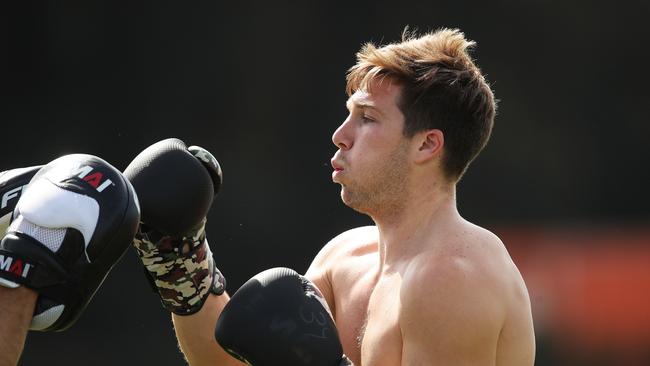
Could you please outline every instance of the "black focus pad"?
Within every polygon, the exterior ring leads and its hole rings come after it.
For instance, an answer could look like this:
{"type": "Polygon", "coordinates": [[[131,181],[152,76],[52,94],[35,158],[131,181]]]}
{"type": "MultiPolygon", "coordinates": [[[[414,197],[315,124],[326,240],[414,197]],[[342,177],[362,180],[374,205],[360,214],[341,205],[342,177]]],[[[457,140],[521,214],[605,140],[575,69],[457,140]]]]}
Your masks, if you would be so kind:
{"type": "Polygon", "coordinates": [[[295,366],[339,366],[343,356],[342,347],[333,320],[319,298],[305,284],[305,280],[296,272],[287,268],[273,268],[260,273],[245,283],[232,297],[223,310],[216,325],[215,338],[226,351],[235,357],[256,366],[290,365],[295,366]]]}
{"type": "Polygon", "coordinates": [[[214,198],[214,186],[210,175],[199,160],[189,152],[184,142],[178,139],[170,138],[153,144],[140,153],[129,165],[123,173],[132,183],[137,193],[141,208],[141,221],[167,235],[181,236],[190,231],[205,218],[214,198]]]}
{"type": "Polygon", "coordinates": [[[130,246],[138,226],[140,213],[134,189],[121,172],[102,159],[95,156],[83,154],[71,154],[59,158],[42,167],[33,178],[17,204],[15,222],[18,228],[12,228],[1,243],[5,254],[22,259],[27,263],[35,263],[35,267],[32,274],[25,272],[21,279],[6,273],[2,277],[35,289],[39,294],[37,309],[46,301],[66,305],[53,322],[45,321],[49,325],[32,329],[51,331],[65,330],[75,322],[89,303],[112,268],[130,246]],[[66,233],[59,244],[53,247],[51,242],[46,248],[36,240],[26,237],[32,235],[32,230],[21,232],[23,224],[33,228],[39,227],[45,230],[65,229],[66,233]],[[47,260],[48,249],[52,259],[47,260]],[[92,201],[96,202],[96,206],[87,204],[92,201]],[[95,212],[88,207],[98,207],[95,212]],[[85,235],[76,229],[84,230],[85,235]]]}
{"type": "Polygon", "coordinates": [[[40,179],[46,179],[64,190],[73,192],[90,197],[98,203],[100,209],[95,230],[86,248],[88,259],[92,262],[99,260],[103,267],[111,267],[123,254],[130,245],[137,229],[140,217],[140,208],[133,187],[120,171],[104,160],[96,156],[85,154],[70,154],[58,158],[44,166],[31,180],[30,184],[40,179]]]}

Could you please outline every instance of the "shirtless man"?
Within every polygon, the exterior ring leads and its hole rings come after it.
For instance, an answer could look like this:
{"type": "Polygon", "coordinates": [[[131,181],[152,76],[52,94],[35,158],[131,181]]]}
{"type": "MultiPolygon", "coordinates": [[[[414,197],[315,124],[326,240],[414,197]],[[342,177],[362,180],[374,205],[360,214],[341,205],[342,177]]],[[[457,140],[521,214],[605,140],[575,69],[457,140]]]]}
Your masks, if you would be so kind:
{"type": "MultiPolygon", "coordinates": [[[[338,149],[332,160],[333,181],[341,185],[341,198],[346,205],[371,217],[377,226],[357,228],[340,234],[319,252],[305,276],[319,288],[335,321],[342,350],[353,364],[368,366],[421,365],[524,366],[534,364],[535,345],[530,300],[523,280],[504,245],[496,235],[463,219],[456,207],[456,184],[489,139],[495,114],[495,101],[491,89],[467,53],[474,43],[466,40],[460,31],[444,29],[418,37],[408,34],[402,42],[378,48],[370,44],[363,47],[347,76],[348,116],[333,134],[332,141],[338,149]]],[[[218,346],[213,338],[214,326],[221,313],[240,311],[241,302],[229,309],[229,296],[221,291],[219,296],[204,294],[197,309],[174,311],[173,320],[181,348],[191,365],[232,365],[241,364],[218,346]]],[[[251,354],[275,339],[275,335],[252,331],[242,337],[251,354]]],[[[284,364],[267,350],[255,365],[284,364]]],[[[222,317],[219,321],[222,332],[247,332],[234,326],[222,317]]],[[[249,361],[255,357],[227,347],[231,353],[249,361]]],[[[259,279],[247,288],[264,287],[267,280],[259,279]]],[[[291,352],[298,340],[279,352],[291,352]]],[[[253,306],[259,299],[254,296],[247,306],[253,306]]],[[[143,221],[147,209],[143,203],[143,221]]],[[[283,345],[271,347],[274,352],[283,345]]]]}

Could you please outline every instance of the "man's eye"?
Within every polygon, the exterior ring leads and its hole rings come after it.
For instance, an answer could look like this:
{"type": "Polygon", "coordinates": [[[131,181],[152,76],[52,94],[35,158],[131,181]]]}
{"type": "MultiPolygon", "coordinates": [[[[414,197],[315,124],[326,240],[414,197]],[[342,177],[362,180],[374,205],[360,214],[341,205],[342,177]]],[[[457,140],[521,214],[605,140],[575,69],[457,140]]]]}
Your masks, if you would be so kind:
{"type": "Polygon", "coordinates": [[[366,122],[375,122],[375,120],[371,117],[367,115],[364,114],[362,117],[363,121],[366,122]]]}

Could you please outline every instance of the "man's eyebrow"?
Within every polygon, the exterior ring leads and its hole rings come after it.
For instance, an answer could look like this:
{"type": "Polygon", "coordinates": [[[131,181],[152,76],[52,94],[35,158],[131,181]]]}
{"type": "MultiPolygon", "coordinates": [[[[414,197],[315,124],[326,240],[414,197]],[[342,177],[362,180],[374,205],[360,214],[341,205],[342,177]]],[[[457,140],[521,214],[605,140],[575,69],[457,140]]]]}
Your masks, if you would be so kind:
{"type": "Polygon", "coordinates": [[[348,110],[351,110],[353,106],[364,109],[371,109],[383,116],[383,113],[377,107],[372,104],[366,102],[360,101],[362,102],[354,101],[350,100],[352,99],[348,99],[346,102],[346,106],[348,110]]]}

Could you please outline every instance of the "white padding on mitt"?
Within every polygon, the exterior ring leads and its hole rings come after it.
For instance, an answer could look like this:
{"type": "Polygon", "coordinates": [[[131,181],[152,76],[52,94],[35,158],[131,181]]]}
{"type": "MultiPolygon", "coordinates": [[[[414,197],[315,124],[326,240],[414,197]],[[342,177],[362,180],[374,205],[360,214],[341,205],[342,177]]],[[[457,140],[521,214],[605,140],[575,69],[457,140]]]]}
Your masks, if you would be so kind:
{"type": "Polygon", "coordinates": [[[65,305],[61,304],[53,307],[33,317],[30,327],[31,330],[42,330],[47,328],[51,326],[60,317],[64,310],[65,305]]]}
{"type": "Polygon", "coordinates": [[[55,229],[62,228],[73,228],[81,232],[84,238],[86,247],[89,244],[97,224],[99,216],[99,204],[90,197],[60,188],[47,179],[40,179],[31,183],[18,202],[16,210],[28,221],[38,226],[55,229]]]}

